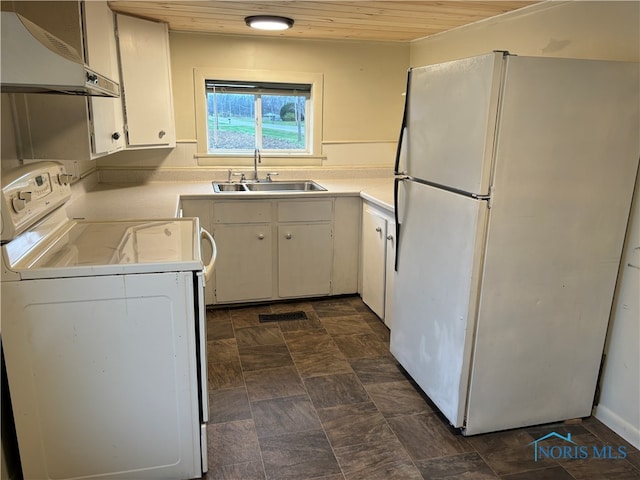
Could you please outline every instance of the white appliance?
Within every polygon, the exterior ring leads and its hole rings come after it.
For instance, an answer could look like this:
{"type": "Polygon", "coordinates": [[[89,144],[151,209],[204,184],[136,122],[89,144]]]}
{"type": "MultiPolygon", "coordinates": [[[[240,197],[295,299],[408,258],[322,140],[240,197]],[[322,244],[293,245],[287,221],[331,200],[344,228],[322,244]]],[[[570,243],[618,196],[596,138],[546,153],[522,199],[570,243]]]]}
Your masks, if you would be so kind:
{"type": "Polygon", "coordinates": [[[109,97],[120,97],[120,89],[119,84],[86,66],[80,53],[69,45],[21,15],[14,12],[2,11],[0,15],[1,23],[1,55],[0,88],[3,93],[52,93],[109,97]]]}
{"type": "Polygon", "coordinates": [[[67,219],[63,205],[70,195],[68,177],[59,163],[44,162],[25,167],[3,176],[2,203],[2,342],[24,479],[178,479],[199,478],[207,469],[206,423],[208,419],[204,279],[213,266],[215,253],[206,268],[201,261],[200,239],[205,237],[216,248],[210,235],[199,227],[198,219],[177,219],[126,221],[80,221],[67,219]]]}
{"type": "Polygon", "coordinates": [[[453,425],[469,435],[586,416],[590,416],[640,154],[639,67],[633,63],[514,56],[502,51],[490,54],[409,70],[404,123],[396,168],[397,250],[391,352],[453,425]]]}

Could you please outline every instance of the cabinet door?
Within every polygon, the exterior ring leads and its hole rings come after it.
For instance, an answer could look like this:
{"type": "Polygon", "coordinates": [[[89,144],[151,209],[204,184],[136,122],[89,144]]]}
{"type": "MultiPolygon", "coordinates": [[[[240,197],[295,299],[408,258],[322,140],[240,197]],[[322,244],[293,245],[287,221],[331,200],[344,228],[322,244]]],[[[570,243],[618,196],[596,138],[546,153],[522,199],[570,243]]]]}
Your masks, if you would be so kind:
{"type": "Polygon", "coordinates": [[[362,299],[380,318],[384,318],[385,308],[385,276],[387,239],[386,241],[387,224],[386,219],[379,213],[365,204],[363,212],[362,255],[362,299]]]}
{"type": "Polygon", "coordinates": [[[332,295],[349,294],[358,293],[358,281],[360,265],[360,250],[361,228],[362,202],[359,196],[345,197],[336,197],[334,210],[333,251],[332,295]]]}
{"type": "MultiPolygon", "coordinates": [[[[92,1],[83,3],[83,8],[85,35],[86,62],[91,68],[116,82],[120,83],[117,58],[117,50],[115,38],[115,27],[113,14],[106,2],[99,2],[92,1]]],[[[91,122],[92,150],[94,155],[101,155],[114,152],[124,148],[124,123],[121,99],[116,98],[89,97],[89,105],[91,122]]]]}
{"type": "Polygon", "coordinates": [[[385,286],[384,319],[385,324],[390,330],[392,327],[392,318],[393,296],[395,273],[396,241],[395,236],[395,222],[392,218],[388,218],[386,223],[387,227],[386,234],[386,251],[385,286]]]}
{"type": "MultiPolygon", "coordinates": [[[[123,136],[122,106],[119,98],[104,98],[62,95],[12,94],[16,130],[18,154],[21,159],[56,160],[90,160],[121,149],[124,145],[123,136]],[[114,138],[114,133],[119,133],[119,139],[114,138]]],[[[13,2],[7,6],[39,25],[84,55],[89,66],[119,82],[117,62],[114,57],[116,50],[112,13],[106,2],[30,2],[13,2]]]]}
{"type": "Polygon", "coordinates": [[[273,291],[272,228],[270,224],[251,224],[247,225],[219,225],[213,232],[218,254],[214,271],[215,281],[215,295],[216,303],[223,303],[262,300],[272,298],[273,291]]]}
{"type": "Polygon", "coordinates": [[[166,24],[149,21],[122,15],[117,15],[118,40],[122,78],[122,83],[127,131],[127,147],[175,147],[175,133],[169,52],[168,33],[166,24]]]}
{"type": "Polygon", "coordinates": [[[332,256],[332,236],[330,223],[312,224],[279,224],[278,229],[278,292],[280,297],[295,297],[321,295],[328,295],[330,291],[332,256]]]}

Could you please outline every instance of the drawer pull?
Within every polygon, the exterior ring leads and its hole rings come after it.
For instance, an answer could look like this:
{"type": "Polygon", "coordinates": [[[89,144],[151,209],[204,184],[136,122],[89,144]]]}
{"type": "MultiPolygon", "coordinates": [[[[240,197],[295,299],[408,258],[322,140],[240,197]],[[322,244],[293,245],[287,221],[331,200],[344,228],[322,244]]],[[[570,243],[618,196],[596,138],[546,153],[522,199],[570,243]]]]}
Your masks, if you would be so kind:
{"type": "Polygon", "coordinates": [[[285,236],[285,238],[289,240],[290,239],[292,238],[292,234],[291,233],[287,233],[285,236]]]}
{"type": "Polygon", "coordinates": [[[263,235],[262,233],[257,236],[257,237],[259,240],[263,240],[265,238],[264,233],[263,235]]]}

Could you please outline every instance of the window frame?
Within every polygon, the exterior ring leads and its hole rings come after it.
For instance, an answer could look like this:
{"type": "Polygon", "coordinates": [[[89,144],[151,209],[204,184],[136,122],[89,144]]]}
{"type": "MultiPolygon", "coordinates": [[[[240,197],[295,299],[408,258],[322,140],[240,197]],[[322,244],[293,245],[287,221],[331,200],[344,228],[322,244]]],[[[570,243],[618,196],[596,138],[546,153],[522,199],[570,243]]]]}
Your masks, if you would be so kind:
{"type": "MultiPolygon", "coordinates": [[[[280,83],[276,84],[263,82],[252,82],[256,86],[240,85],[236,86],[237,82],[231,82],[227,80],[207,79],[205,89],[208,103],[208,95],[216,93],[216,86],[221,87],[218,93],[220,95],[230,94],[245,95],[253,97],[253,117],[255,129],[254,144],[250,149],[232,149],[218,148],[213,153],[210,149],[211,132],[209,127],[207,131],[207,154],[235,154],[249,151],[253,152],[256,147],[264,154],[284,154],[307,155],[311,153],[312,146],[309,141],[310,124],[306,119],[309,115],[311,107],[311,84],[288,84],[280,83]],[[304,148],[267,148],[262,144],[264,139],[264,105],[265,97],[280,96],[297,97],[303,101],[303,106],[305,119],[304,124],[304,148]]],[[[211,113],[207,102],[207,115],[208,121],[211,113]]]]}
{"type": "Polygon", "coordinates": [[[266,70],[216,69],[194,68],[194,77],[195,109],[197,151],[196,156],[199,165],[207,165],[211,166],[228,165],[241,166],[253,164],[253,152],[232,152],[228,151],[213,153],[208,153],[207,110],[207,91],[206,80],[248,82],[294,84],[311,84],[311,90],[308,101],[309,105],[307,124],[308,140],[307,138],[308,151],[276,151],[272,150],[263,152],[262,157],[263,164],[270,165],[290,166],[304,165],[312,166],[321,164],[322,130],[323,75],[316,73],[278,71],[266,70]]]}

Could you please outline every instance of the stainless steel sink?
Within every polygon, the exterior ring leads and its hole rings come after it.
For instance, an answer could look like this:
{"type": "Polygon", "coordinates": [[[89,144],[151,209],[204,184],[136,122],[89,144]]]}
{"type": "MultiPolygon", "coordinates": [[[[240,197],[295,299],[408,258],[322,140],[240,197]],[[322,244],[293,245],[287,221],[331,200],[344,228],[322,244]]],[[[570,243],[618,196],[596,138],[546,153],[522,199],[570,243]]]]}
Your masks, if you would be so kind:
{"type": "Polygon", "coordinates": [[[247,190],[244,183],[225,183],[213,182],[214,192],[217,193],[232,192],[230,193],[241,192],[246,192],[247,190]]]}
{"type": "Polygon", "coordinates": [[[308,180],[303,181],[278,181],[258,183],[251,183],[245,184],[248,190],[256,192],[266,192],[289,191],[326,191],[326,188],[323,187],[315,182],[308,180]]]}
{"type": "Polygon", "coordinates": [[[302,192],[325,191],[327,189],[312,180],[302,180],[300,181],[280,181],[266,182],[244,183],[213,182],[214,193],[229,193],[252,192],[302,192]]]}

